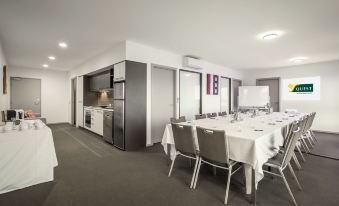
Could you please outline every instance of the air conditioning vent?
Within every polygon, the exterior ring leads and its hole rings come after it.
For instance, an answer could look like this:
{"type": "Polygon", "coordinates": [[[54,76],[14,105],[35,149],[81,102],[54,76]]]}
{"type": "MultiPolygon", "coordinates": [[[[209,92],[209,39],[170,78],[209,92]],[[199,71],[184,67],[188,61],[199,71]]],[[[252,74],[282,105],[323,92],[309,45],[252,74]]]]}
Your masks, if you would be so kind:
{"type": "Polygon", "coordinates": [[[183,67],[186,67],[196,69],[202,69],[203,67],[203,61],[199,59],[185,56],[184,58],[183,56],[183,67]]]}

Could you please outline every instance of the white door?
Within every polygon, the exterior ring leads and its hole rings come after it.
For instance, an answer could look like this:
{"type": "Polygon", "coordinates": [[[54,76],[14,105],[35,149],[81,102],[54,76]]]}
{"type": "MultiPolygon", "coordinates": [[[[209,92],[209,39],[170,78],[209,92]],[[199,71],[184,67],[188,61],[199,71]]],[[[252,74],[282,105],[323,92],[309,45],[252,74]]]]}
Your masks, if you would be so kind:
{"type": "Polygon", "coordinates": [[[76,106],[76,126],[79,127],[83,127],[83,85],[84,81],[83,76],[79,76],[81,77],[77,77],[77,82],[76,80],[77,85],[76,98],[77,105],[76,106]]]}
{"type": "Polygon", "coordinates": [[[32,110],[35,115],[35,116],[40,117],[41,115],[41,80],[39,79],[27,78],[15,77],[11,77],[10,82],[11,86],[10,87],[11,91],[10,96],[10,101],[11,109],[17,109],[32,110]]]}
{"type": "Polygon", "coordinates": [[[229,78],[221,77],[220,80],[220,111],[222,112],[226,111],[228,114],[230,110],[230,80],[229,78]]]}
{"type": "Polygon", "coordinates": [[[194,115],[202,113],[201,112],[201,73],[180,70],[180,84],[179,82],[180,88],[180,116],[185,116],[187,120],[191,120],[195,118],[194,115]]]}
{"type": "Polygon", "coordinates": [[[162,142],[161,141],[166,124],[169,123],[170,118],[175,116],[175,83],[176,71],[172,69],[164,67],[158,66],[153,65],[151,72],[151,106],[152,107],[151,112],[151,131],[152,143],[162,142]]]}

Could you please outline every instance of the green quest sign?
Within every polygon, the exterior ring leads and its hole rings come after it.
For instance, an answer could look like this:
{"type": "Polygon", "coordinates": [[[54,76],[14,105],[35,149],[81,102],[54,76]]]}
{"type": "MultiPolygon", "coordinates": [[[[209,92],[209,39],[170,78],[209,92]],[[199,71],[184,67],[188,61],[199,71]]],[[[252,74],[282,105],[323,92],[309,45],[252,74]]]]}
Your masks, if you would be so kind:
{"type": "Polygon", "coordinates": [[[313,92],[313,84],[289,84],[288,86],[290,89],[289,93],[290,92],[296,92],[309,93],[313,92]]]}

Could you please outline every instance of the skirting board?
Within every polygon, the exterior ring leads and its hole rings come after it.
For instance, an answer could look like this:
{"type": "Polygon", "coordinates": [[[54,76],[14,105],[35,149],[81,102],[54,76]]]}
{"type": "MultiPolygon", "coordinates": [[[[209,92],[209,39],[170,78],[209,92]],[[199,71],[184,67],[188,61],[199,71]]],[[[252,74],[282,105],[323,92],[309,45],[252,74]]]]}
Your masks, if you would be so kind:
{"type": "Polygon", "coordinates": [[[334,134],[339,135],[339,132],[323,131],[321,130],[313,130],[311,131],[321,133],[334,134]]]}

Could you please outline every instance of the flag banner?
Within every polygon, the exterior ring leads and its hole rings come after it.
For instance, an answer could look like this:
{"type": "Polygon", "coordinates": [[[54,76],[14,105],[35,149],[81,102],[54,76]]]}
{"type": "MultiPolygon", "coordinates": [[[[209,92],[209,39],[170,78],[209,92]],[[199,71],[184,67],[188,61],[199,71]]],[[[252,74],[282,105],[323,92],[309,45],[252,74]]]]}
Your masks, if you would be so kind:
{"type": "Polygon", "coordinates": [[[207,82],[206,80],[207,87],[206,94],[209,95],[218,95],[219,93],[219,77],[220,76],[216,75],[207,74],[207,82]]]}

